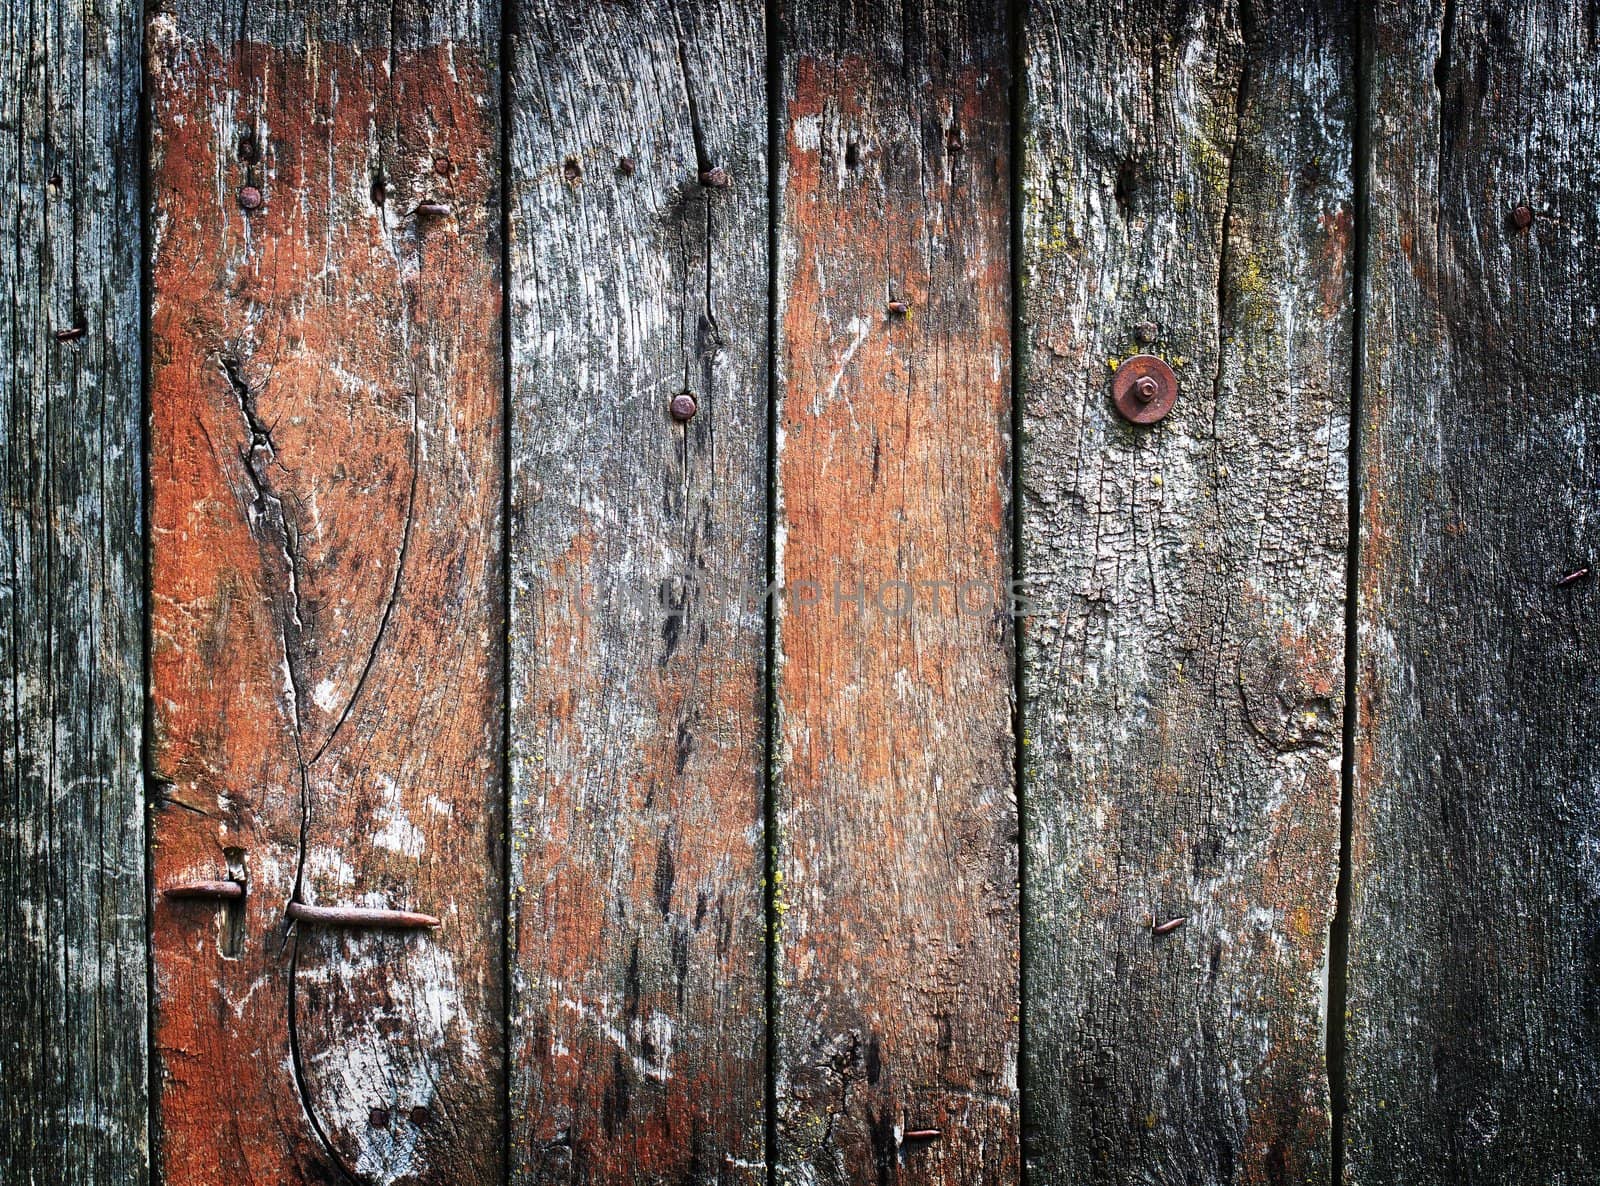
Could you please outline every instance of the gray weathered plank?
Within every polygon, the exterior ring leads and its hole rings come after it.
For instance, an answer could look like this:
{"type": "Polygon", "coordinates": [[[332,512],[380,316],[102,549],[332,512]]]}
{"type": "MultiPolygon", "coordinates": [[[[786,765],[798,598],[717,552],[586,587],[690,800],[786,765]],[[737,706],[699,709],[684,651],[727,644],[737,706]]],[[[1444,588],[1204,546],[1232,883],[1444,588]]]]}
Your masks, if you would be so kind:
{"type": "Polygon", "coordinates": [[[1369,23],[1371,166],[1360,423],[1359,731],[1355,765],[1348,1038],[1348,1180],[1362,1185],[1591,1182],[1600,1152],[1600,873],[1600,627],[1600,589],[1592,575],[1557,588],[1564,574],[1600,562],[1600,360],[1596,349],[1600,227],[1600,61],[1593,5],[1546,2],[1509,6],[1449,1],[1377,7],[1369,23]],[[1533,215],[1526,230],[1512,220],[1519,205],[1533,215]]]}
{"type": "Polygon", "coordinates": [[[1023,629],[1027,1093],[1027,1150],[1036,1183],[1314,1181],[1327,1174],[1330,1102],[1323,1063],[1325,960],[1338,866],[1351,306],[1350,41],[1339,4],[1305,2],[1251,15],[1249,6],[1057,1],[1035,5],[1026,21],[1026,161],[1023,174],[1022,564],[1035,612],[1023,629]],[[1182,385],[1175,411],[1153,429],[1123,423],[1108,397],[1114,366],[1141,350],[1170,359],[1182,385]],[[1151,924],[1182,917],[1186,925],[1157,937],[1151,924]]]}
{"type": "Polygon", "coordinates": [[[0,432],[0,483],[5,505],[0,550],[0,924],[0,1180],[16,1184],[141,1183],[148,1177],[143,776],[142,588],[140,255],[138,109],[142,7],[128,0],[91,5],[39,0],[9,5],[0,20],[0,432]]]}
{"type": "Polygon", "coordinates": [[[188,0],[150,16],[152,764],[160,779],[152,816],[159,1172],[175,1186],[357,1182],[489,1186],[503,1179],[502,810],[503,669],[500,126],[497,5],[491,3],[227,4],[188,0]],[[435,931],[337,930],[284,922],[289,903],[417,910],[442,920],[435,931]],[[243,900],[226,905],[158,894],[175,883],[226,876],[244,884],[243,900]]]}
{"type": "Polygon", "coordinates": [[[778,607],[775,750],[778,1179],[787,1183],[1015,1182],[1020,1166],[1017,1084],[1018,900],[1011,631],[1003,606],[1009,559],[1010,279],[1010,131],[1005,7],[1001,2],[877,4],[798,1],[784,4],[779,247],[778,557],[785,593],[778,607]]]}
{"type": "Polygon", "coordinates": [[[763,614],[759,598],[766,552],[768,250],[765,42],[761,7],[734,0],[599,5],[582,0],[522,0],[517,5],[510,82],[512,427],[511,644],[513,1177],[516,1182],[764,1183],[763,614]],[[675,423],[668,405],[687,390],[698,403],[693,419],[675,423]],[[703,184],[700,174],[721,168],[728,185],[703,184]]]}

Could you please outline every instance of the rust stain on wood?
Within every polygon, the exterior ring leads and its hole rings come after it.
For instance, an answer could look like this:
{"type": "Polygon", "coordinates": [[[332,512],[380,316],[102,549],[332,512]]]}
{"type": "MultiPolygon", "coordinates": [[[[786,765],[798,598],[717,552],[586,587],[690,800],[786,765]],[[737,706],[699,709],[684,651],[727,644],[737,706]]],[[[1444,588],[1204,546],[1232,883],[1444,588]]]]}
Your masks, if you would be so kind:
{"type": "Polygon", "coordinates": [[[496,81],[480,51],[460,43],[392,52],[332,44],[213,46],[160,15],[149,24],[153,125],[152,485],[153,677],[156,770],[173,792],[154,815],[156,884],[231,874],[247,884],[241,921],[155,907],[156,1045],[162,1068],[160,1154],[166,1180],[182,1183],[492,1181],[499,1173],[500,1020],[497,858],[502,593],[497,574],[501,471],[496,81]],[[427,935],[300,933],[285,928],[289,901],[424,911],[446,923],[427,935]],[[409,213],[423,200],[448,200],[451,218],[419,220],[409,213]],[[254,210],[238,201],[246,186],[262,195],[254,210]]]}
{"type": "Polygon", "coordinates": [[[918,85],[874,55],[810,53],[802,32],[787,71],[781,256],[781,579],[777,776],[778,1150],[781,1181],[972,1182],[1014,1179],[1020,1169],[1015,1065],[1017,1053],[1017,825],[1010,726],[1011,636],[1000,593],[1007,580],[1007,450],[1010,391],[1007,114],[1004,62],[990,47],[960,44],[918,85]],[[861,582],[868,589],[864,606],[846,600],[861,582]],[[908,1133],[937,1130],[940,1140],[907,1139],[908,1133]]]}

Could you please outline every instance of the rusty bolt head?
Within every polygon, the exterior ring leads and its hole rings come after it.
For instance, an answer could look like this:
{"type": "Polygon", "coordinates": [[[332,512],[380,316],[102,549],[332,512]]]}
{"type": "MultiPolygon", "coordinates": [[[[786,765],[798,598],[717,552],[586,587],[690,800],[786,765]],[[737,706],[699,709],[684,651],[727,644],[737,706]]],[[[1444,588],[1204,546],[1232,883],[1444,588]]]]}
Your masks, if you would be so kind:
{"type": "Polygon", "coordinates": [[[1135,328],[1135,336],[1140,343],[1147,345],[1155,341],[1159,334],[1159,327],[1155,321],[1146,321],[1138,324],[1135,328]]]}
{"type": "Polygon", "coordinates": [[[247,185],[239,189],[238,200],[240,207],[246,211],[255,211],[263,205],[263,196],[259,188],[247,185]]]}
{"type": "Polygon", "coordinates": [[[728,188],[731,183],[731,178],[728,172],[723,168],[719,166],[702,172],[699,179],[702,185],[712,188],[728,188]]]}
{"type": "Polygon", "coordinates": [[[1132,423],[1143,425],[1155,424],[1171,411],[1178,393],[1178,384],[1175,374],[1165,361],[1153,355],[1141,354],[1127,359],[1118,368],[1113,378],[1112,388],[1114,402],[1119,412],[1132,423]]]}
{"type": "Polygon", "coordinates": [[[636,170],[636,165],[633,159],[627,156],[622,156],[617,163],[617,170],[622,176],[627,177],[633,176],[636,170]]]}
{"type": "Polygon", "coordinates": [[[905,316],[909,311],[909,307],[906,302],[898,300],[893,300],[886,303],[886,309],[888,313],[894,316],[905,316]]]}
{"type": "Polygon", "coordinates": [[[1511,221],[1517,230],[1526,230],[1531,226],[1534,220],[1534,213],[1528,205],[1518,205],[1511,211],[1511,221]]]}
{"type": "Polygon", "coordinates": [[[674,396],[671,401],[670,408],[672,417],[681,422],[691,419],[697,413],[697,401],[692,393],[685,391],[674,396]]]}

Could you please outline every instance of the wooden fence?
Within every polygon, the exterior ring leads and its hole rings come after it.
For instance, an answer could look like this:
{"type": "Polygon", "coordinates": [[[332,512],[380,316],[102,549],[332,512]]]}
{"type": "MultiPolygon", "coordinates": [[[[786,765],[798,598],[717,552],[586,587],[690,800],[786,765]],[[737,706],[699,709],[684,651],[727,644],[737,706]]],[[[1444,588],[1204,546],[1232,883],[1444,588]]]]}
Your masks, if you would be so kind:
{"type": "Polygon", "coordinates": [[[1600,1159],[1600,556],[1600,19],[1579,0],[1257,4],[1090,0],[439,0],[18,0],[0,20],[0,625],[0,1019],[0,1178],[7,1184],[615,1183],[1578,1184],[1600,1159]]]}

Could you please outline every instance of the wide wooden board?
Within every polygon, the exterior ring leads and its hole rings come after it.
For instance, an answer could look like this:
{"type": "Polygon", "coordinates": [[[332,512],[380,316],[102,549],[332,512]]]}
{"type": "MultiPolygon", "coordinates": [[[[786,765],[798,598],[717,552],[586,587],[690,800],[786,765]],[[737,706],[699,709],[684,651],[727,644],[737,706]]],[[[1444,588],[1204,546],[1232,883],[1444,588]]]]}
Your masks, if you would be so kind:
{"type": "Polygon", "coordinates": [[[1026,98],[1023,215],[1022,565],[1034,611],[1023,629],[1027,1149],[1035,1183],[1318,1181],[1329,1173],[1330,1096],[1324,1066],[1326,951],[1338,870],[1352,304],[1351,56],[1348,24],[1340,5],[1120,4],[1079,0],[1034,4],[1025,23],[1026,98]],[[1151,428],[1122,421],[1109,396],[1114,369],[1141,351],[1167,359],[1181,388],[1172,414],[1151,428]]]}
{"type": "Polygon", "coordinates": [[[514,1181],[546,1183],[764,1183],[764,619],[760,597],[766,550],[768,252],[765,44],[761,7],[733,0],[655,1],[624,5],[525,0],[516,5],[510,89],[512,503],[511,558],[512,1097],[514,1181]],[[675,421],[669,405],[687,391],[697,406],[691,419],[675,421]],[[726,186],[701,181],[720,168],[726,186]]]}
{"type": "Polygon", "coordinates": [[[494,20],[463,4],[416,11],[386,3],[302,9],[188,5],[150,17],[152,641],[156,1023],[159,1165],[170,1183],[495,1183],[502,1170],[501,780],[502,691],[499,109],[494,20]],[[285,925],[289,902],[419,910],[443,920],[436,932],[336,931],[285,925]],[[170,900],[160,891],[182,881],[218,876],[246,884],[242,905],[170,900]]]}
{"type": "Polygon", "coordinates": [[[1009,82],[1005,10],[1001,3],[877,5],[784,3],[778,280],[778,630],[774,745],[777,1172],[782,1183],[1015,1182],[1018,1172],[1018,858],[1012,722],[1012,633],[1006,612],[1011,376],[1009,82]]]}

